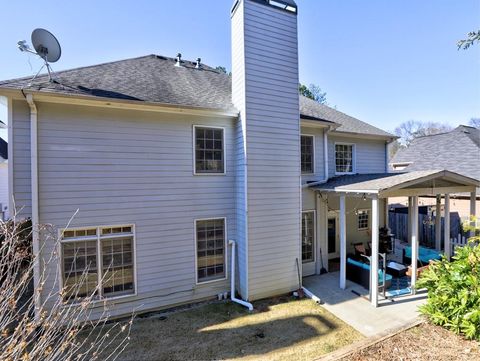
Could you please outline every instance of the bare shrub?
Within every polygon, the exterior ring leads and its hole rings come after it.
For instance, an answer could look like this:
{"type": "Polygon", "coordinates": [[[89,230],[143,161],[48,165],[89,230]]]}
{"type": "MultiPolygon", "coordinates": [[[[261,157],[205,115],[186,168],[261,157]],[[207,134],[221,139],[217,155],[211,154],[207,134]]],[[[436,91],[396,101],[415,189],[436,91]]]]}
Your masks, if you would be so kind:
{"type": "MultiPolygon", "coordinates": [[[[88,276],[88,268],[84,271],[76,285],[60,289],[58,271],[50,280],[46,269],[56,269],[60,258],[56,251],[46,255],[41,251],[42,256],[32,254],[31,247],[32,225],[27,221],[17,221],[0,222],[0,360],[93,360],[97,359],[114,360],[128,344],[133,315],[127,322],[110,322],[109,317],[109,306],[107,302],[97,298],[99,289],[90,290],[86,296],[83,287],[88,276]],[[36,265],[41,265],[35,288],[33,277],[36,265]],[[112,351],[107,354],[101,352],[107,348],[112,351]]],[[[43,240],[47,239],[50,244],[55,244],[54,251],[58,249],[59,240],[49,226],[40,226],[35,231],[42,235],[43,240]]]]}

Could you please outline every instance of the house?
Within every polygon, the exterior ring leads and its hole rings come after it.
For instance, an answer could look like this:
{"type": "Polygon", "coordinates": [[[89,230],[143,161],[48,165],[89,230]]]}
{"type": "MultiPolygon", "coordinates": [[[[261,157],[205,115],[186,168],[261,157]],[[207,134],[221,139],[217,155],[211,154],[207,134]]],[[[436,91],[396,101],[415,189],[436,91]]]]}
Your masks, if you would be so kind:
{"type": "MultiPolygon", "coordinates": [[[[196,61],[152,55],[58,72],[51,83],[46,76],[18,79],[0,82],[0,94],[8,98],[12,205],[36,224],[51,224],[56,230],[53,235],[62,239],[58,251],[62,260],[45,271],[49,278],[41,295],[55,287],[53,280],[57,274],[64,286],[73,284],[89,263],[102,266],[90,270],[84,293],[100,284],[98,311],[107,303],[113,316],[156,309],[212,298],[229,290],[232,261],[236,272],[233,282],[241,298],[250,301],[293,291],[299,287],[297,260],[303,276],[317,273],[329,257],[340,257],[340,286],[344,288],[346,254],[353,241],[368,240],[378,249],[378,228],[385,223],[388,196],[407,193],[413,199],[422,192],[472,191],[479,182],[444,169],[396,175],[388,174],[387,145],[395,138],[391,134],[298,94],[298,69],[297,6],[293,0],[236,0],[232,8],[232,77],[196,61]],[[432,187],[433,182],[440,182],[442,187],[432,187]]],[[[34,232],[34,250],[48,255],[57,250],[55,242],[47,234],[34,232]]],[[[378,277],[372,277],[373,306],[378,304],[378,277]]],[[[374,251],[371,274],[377,275],[375,255],[374,251]]]]}
{"type": "MultiPolygon", "coordinates": [[[[8,145],[6,141],[0,137],[0,219],[7,220],[9,216],[8,211],[9,200],[8,183],[8,145]]],[[[6,128],[6,124],[0,121],[0,129],[6,128]]]]}
{"type": "MultiPolygon", "coordinates": [[[[400,149],[389,162],[392,171],[411,171],[431,168],[448,169],[480,181],[480,130],[469,126],[461,125],[451,131],[439,134],[425,136],[414,139],[408,147],[400,149]]],[[[458,223],[469,219],[470,215],[480,216],[480,189],[476,190],[476,204],[475,209],[471,209],[471,193],[457,193],[451,195],[452,199],[450,207],[450,212],[457,215],[458,223]]],[[[444,208],[442,197],[424,196],[419,199],[421,204],[425,206],[430,217],[443,212],[444,208]]],[[[394,209],[406,207],[408,202],[405,197],[389,198],[390,207],[394,209]]],[[[437,223],[438,233],[440,230],[439,223],[437,223]]],[[[441,217],[435,217],[439,222],[441,217]]],[[[456,234],[450,236],[455,237],[458,233],[458,229],[456,234]]],[[[437,239],[441,238],[437,234],[437,239]]]]}

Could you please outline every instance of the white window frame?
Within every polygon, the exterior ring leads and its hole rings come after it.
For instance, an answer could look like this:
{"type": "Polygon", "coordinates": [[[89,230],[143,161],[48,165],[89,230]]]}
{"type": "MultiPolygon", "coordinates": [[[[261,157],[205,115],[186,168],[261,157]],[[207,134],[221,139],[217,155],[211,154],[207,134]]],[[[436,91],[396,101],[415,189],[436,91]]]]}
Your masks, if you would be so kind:
{"type": "MultiPolygon", "coordinates": [[[[301,134],[301,137],[311,137],[312,139],[312,154],[313,158],[312,167],[312,172],[304,173],[301,170],[301,175],[314,175],[316,172],[316,157],[315,144],[316,138],[315,140],[315,135],[311,134],[301,134]]],[[[301,157],[301,140],[300,142],[300,157],[301,157]]],[[[301,168],[301,164],[300,165],[300,169],[301,168]]],[[[301,158],[300,161],[300,162],[301,163],[301,158]]]]}
{"type": "Polygon", "coordinates": [[[193,160],[193,175],[198,176],[219,176],[226,175],[226,170],[227,164],[226,160],[227,156],[226,141],[226,127],[208,125],[194,124],[192,130],[192,138],[193,160]],[[200,128],[221,129],[223,136],[222,138],[223,154],[223,172],[212,173],[204,172],[197,172],[196,169],[196,128],[200,128]]]}
{"type": "Polygon", "coordinates": [[[316,212],[315,208],[310,210],[302,210],[302,217],[301,222],[303,222],[303,213],[307,213],[309,212],[313,213],[313,242],[312,246],[313,250],[312,249],[313,256],[313,260],[309,261],[303,261],[303,252],[302,248],[303,242],[302,225],[300,225],[301,231],[301,238],[302,236],[301,242],[300,242],[302,263],[304,264],[313,263],[317,261],[316,248],[317,228],[316,230],[317,225],[316,212]]]}
{"type": "Polygon", "coordinates": [[[369,230],[370,228],[371,217],[371,213],[370,209],[358,209],[356,218],[357,228],[358,231],[362,231],[369,230]],[[365,227],[360,228],[359,225],[359,220],[360,212],[366,212],[368,217],[367,220],[367,226],[365,227]]]}
{"type": "Polygon", "coordinates": [[[227,217],[212,217],[210,218],[200,218],[194,219],[193,226],[194,232],[194,248],[195,252],[194,256],[195,260],[195,284],[198,286],[216,282],[224,281],[228,279],[228,251],[227,247],[228,243],[227,222],[227,217]],[[220,218],[224,220],[224,251],[225,262],[224,267],[224,272],[225,276],[222,278],[204,281],[198,281],[198,262],[197,257],[198,259],[197,252],[198,245],[197,238],[197,222],[202,221],[220,220],[220,218]]]}
{"type": "MultiPolygon", "coordinates": [[[[57,251],[60,256],[58,264],[59,280],[59,292],[63,289],[64,284],[63,253],[63,249],[62,245],[68,243],[73,243],[81,241],[97,241],[97,266],[98,270],[97,274],[98,278],[99,291],[98,297],[93,299],[92,302],[95,303],[134,297],[138,296],[137,275],[136,230],[135,224],[131,224],[123,224],[109,225],[74,227],[70,227],[58,230],[58,239],[59,239],[57,251]],[[101,247],[101,240],[105,239],[122,237],[123,236],[133,236],[133,244],[132,251],[134,286],[133,293],[124,295],[114,296],[103,296],[103,287],[100,282],[103,276],[103,263],[101,247]],[[70,238],[64,240],[62,236],[64,231],[84,230],[85,229],[97,229],[97,236],[89,236],[70,238]],[[104,228],[116,228],[119,227],[132,227],[132,233],[114,233],[116,234],[101,237],[101,230],[104,228]]],[[[73,300],[66,303],[69,305],[81,304],[81,300],[73,300]]]]}
{"type": "Polygon", "coordinates": [[[334,170],[335,175],[348,175],[355,174],[356,172],[356,145],[355,143],[341,142],[335,142],[334,145],[333,156],[334,154],[334,170]],[[352,146],[352,172],[337,172],[337,167],[336,159],[337,161],[336,154],[336,146],[338,145],[343,145],[352,146]]]}

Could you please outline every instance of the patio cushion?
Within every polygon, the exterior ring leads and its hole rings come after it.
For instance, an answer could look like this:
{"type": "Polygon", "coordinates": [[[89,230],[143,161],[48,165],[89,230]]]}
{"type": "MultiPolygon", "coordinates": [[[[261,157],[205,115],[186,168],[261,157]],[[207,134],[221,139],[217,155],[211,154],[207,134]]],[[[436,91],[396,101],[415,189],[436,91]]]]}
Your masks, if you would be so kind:
{"type": "MultiPolygon", "coordinates": [[[[418,260],[425,264],[428,264],[430,260],[440,260],[441,258],[441,254],[437,251],[433,249],[423,248],[425,247],[419,247],[419,251],[418,260]]],[[[409,246],[405,248],[405,256],[409,258],[411,258],[411,247],[409,246]]]]}
{"type": "MultiPolygon", "coordinates": [[[[350,258],[347,258],[347,262],[358,267],[362,267],[361,268],[369,271],[370,269],[370,265],[357,261],[354,260],[350,258]]],[[[383,272],[382,270],[378,270],[378,272],[379,282],[381,283],[383,279],[383,272]]],[[[386,278],[385,276],[386,281],[392,280],[393,277],[391,275],[387,274],[386,273],[386,278]]]]}

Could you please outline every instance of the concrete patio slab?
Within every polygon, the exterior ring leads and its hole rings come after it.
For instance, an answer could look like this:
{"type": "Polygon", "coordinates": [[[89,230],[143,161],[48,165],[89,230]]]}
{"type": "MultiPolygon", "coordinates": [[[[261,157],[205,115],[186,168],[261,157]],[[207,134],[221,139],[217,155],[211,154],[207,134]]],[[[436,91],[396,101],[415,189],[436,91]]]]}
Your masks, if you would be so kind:
{"type": "Polygon", "coordinates": [[[303,285],[323,301],[323,307],[350,325],[363,334],[368,337],[384,334],[387,330],[401,328],[415,321],[419,317],[418,307],[426,301],[426,292],[420,292],[415,295],[410,295],[396,298],[392,300],[379,297],[379,307],[375,308],[371,305],[368,299],[368,290],[357,284],[347,281],[346,290],[339,289],[339,272],[333,272],[327,274],[307,277],[303,279],[303,285]]]}

